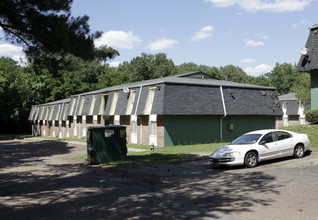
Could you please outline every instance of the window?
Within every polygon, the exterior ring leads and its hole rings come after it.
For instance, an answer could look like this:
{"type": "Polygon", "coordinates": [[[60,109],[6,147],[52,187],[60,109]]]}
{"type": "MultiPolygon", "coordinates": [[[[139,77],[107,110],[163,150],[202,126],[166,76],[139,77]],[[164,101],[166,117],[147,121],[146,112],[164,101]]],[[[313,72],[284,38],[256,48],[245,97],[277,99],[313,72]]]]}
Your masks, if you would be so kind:
{"type": "Polygon", "coordinates": [[[120,115],[115,115],[114,118],[114,125],[120,125],[120,115]]]}
{"type": "Polygon", "coordinates": [[[150,121],[150,135],[157,135],[157,122],[155,121],[150,121]]]}
{"type": "Polygon", "coordinates": [[[157,135],[157,115],[150,115],[149,120],[149,131],[150,135],[157,135]]]}
{"type": "Polygon", "coordinates": [[[131,133],[133,134],[137,134],[137,121],[131,121],[131,133]]]}
{"type": "Polygon", "coordinates": [[[286,139],[291,137],[293,136],[289,133],[281,131],[276,131],[278,132],[275,132],[278,139],[279,140],[280,140],[286,139]]]}
{"type": "Polygon", "coordinates": [[[275,133],[271,132],[267,134],[262,138],[261,142],[270,143],[274,141],[274,134],[275,133]]]}

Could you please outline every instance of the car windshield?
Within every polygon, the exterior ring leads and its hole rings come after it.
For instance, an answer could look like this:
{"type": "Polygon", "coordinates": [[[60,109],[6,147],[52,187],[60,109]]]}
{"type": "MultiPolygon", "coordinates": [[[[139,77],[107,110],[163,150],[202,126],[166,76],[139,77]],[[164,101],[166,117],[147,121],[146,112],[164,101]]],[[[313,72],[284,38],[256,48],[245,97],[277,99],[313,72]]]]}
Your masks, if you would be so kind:
{"type": "Polygon", "coordinates": [[[243,135],[236,139],[231,143],[232,145],[247,144],[253,144],[257,142],[258,140],[262,135],[260,134],[246,134],[244,135],[243,135]]]}

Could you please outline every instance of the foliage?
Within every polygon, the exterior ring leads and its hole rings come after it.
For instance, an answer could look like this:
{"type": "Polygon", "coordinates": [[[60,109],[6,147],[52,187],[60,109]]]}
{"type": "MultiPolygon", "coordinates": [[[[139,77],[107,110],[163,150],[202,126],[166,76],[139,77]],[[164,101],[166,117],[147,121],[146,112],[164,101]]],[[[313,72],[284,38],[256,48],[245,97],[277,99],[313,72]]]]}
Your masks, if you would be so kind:
{"type": "Polygon", "coordinates": [[[216,78],[216,79],[220,79],[221,78],[219,70],[217,67],[210,67],[206,65],[198,65],[192,62],[188,63],[184,63],[178,66],[177,65],[178,73],[179,74],[187,73],[191,72],[200,71],[210,75],[216,78]]]}
{"type": "Polygon", "coordinates": [[[278,93],[283,95],[282,91],[295,92],[300,101],[309,100],[310,92],[310,76],[306,73],[296,73],[292,64],[277,64],[272,72],[256,77],[248,76],[241,68],[230,65],[218,68],[201,65],[197,65],[193,63],[184,63],[176,67],[172,60],[168,58],[166,54],[162,53],[153,55],[149,54],[142,54],[131,61],[120,64],[117,68],[111,67],[106,63],[102,62],[100,57],[103,53],[107,54],[107,51],[114,52],[113,57],[119,54],[111,48],[103,47],[95,50],[96,55],[94,60],[88,61],[70,54],[65,54],[63,57],[56,57],[52,54],[43,54],[43,56],[54,57],[49,67],[46,65],[39,65],[34,62],[30,62],[27,67],[18,66],[12,59],[6,58],[1,58],[0,67],[0,96],[1,117],[3,126],[19,127],[29,128],[27,119],[31,105],[44,103],[68,98],[73,95],[90,91],[114,86],[126,83],[150,79],[195,71],[202,71],[215,77],[215,78],[239,82],[273,87],[278,86],[278,93]],[[283,85],[278,85],[274,80],[280,80],[283,85]],[[12,126],[16,123],[20,123],[22,126],[12,126]],[[54,68],[54,74],[51,72],[54,68]],[[55,62],[57,58],[59,62],[55,62]]]}
{"type": "Polygon", "coordinates": [[[248,79],[248,75],[239,67],[236,67],[232,65],[228,65],[224,67],[220,67],[220,73],[221,79],[234,82],[247,83],[249,78],[248,79]]]}
{"type": "Polygon", "coordinates": [[[30,107],[31,102],[32,86],[32,78],[28,72],[22,67],[17,65],[17,62],[11,59],[2,57],[0,60],[0,126],[0,133],[24,131],[24,128],[28,126],[28,118],[30,107]]]}
{"type": "Polygon", "coordinates": [[[44,52],[47,53],[59,53],[57,54],[71,53],[82,58],[89,59],[93,57],[94,53],[94,39],[100,36],[100,32],[91,33],[88,23],[88,16],[78,17],[72,17],[69,11],[73,0],[48,0],[44,1],[40,0],[27,1],[15,0],[1,0],[0,5],[0,26],[6,34],[6,39],[19,44],[23,43],[26,53],[31,57],[35,58],[44,52]]]}
{"type": "Polygon", "coordinates": [[[306,121],[307,121],[313,124],[318,124],[318,109],[309,109],[306,113],[306,121]]]}
{"type": "Polygon", "coordinates": [[[309,107],[310,105],[310,91],[311,81],[310,74],[305,72],[306,73],[298,73],[297,78],[293,84],[292,89],[291,87],[290,91],[296,93],[296,98],[297,98],[299,102],[303,103],[305,106],[309,107]]]}
{"type": "Polygon", "coordinates": [[[314,152],[318,152],[318,135],[317,137],[318,129],[318,125],[308,125],[304,126],[294,126],[284,127],[285,130],[295,131],[294,132],[307,134],[310,140],[310,150],[314,152]]]}
{"type": "Polygon", "coordinates": [[[157,78],[173,75],[176,73],[176,69],[174,64],[172,60],[167,58],[166,54],[162,53],[159,53],[155,55],[150,54],[142,53],[140,57],[137,57],[132,60],[129,65],[128,70],[129,78],[129,82],[133,82],[152,79],[157,78]]]}
{"type": "Polygon", "coordinates": [[[282,64],[276,63],[276,64],[272,71],[266,74],[267,77],[270,78],[271,85],[277,89],[278,96],[279,95],[287,94],[291,92],[291,89],[295,82],[297,82],[297,76],[300,74],[296,72],[295,68],[296,67],[291,64],[287,64],[287,63],[282,64]]]}
{"type": "Polygon", "coordinates": [[[271,87],[272,85],[271,86],[271,82],[270,78],[269,78],[265,75],[264,74],[256,77],[250,77],[249,82],[250,84],[263,86],[267,86],[271,87]]]}

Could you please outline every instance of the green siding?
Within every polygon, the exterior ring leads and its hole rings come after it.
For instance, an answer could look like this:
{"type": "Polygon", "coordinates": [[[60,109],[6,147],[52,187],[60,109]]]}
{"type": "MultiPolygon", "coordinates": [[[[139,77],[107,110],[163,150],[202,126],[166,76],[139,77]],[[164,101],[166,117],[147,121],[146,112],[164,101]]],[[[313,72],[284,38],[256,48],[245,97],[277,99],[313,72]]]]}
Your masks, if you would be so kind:
{"type": "MultiPolygon", "coordinates": [[[[165,130],[164,131],[164,145],[167,146],[179,145],[200,144],[205,143],[220,142],[220,120],[221,116],[165,116],[164,123],[165,130]]],[[[244,133],[255,130],[273,128],[275,128],[275,116],[253,116],[228,116],[222,119],[223,141],[231,141],[244,133]],[[232,125],[232,131],[231,128],[231,123],[232,125]]]]}
{"type": "Polygon", "coordinates": [[[276,120],[275,116],[262,116],[252,115],[248,116],[244,115],[246,116],[228,116],[222,120],[223,128],[223,141],[231,141],[235,139],[245,133],[256,130],[265,129],[271,129],[275,128],[275,124],[276,120]],[[233,130],[230,129],[231,125],[232,123],[232,126],[233,130]]]}
{"type": "Polygon", "coordinates": [[[314,70],[312,71],[311,72],[311,109],[318,109],[318,70],[314,70]]]}
{"type": "Polygon", "coordinates": [[[165,116],[164,122],[165,126],[164,137],[165,146],[180,145],[184,145],[204,143],[210,143],[215,141],[213,140],[219,139],[219,116],[165,116]]]}

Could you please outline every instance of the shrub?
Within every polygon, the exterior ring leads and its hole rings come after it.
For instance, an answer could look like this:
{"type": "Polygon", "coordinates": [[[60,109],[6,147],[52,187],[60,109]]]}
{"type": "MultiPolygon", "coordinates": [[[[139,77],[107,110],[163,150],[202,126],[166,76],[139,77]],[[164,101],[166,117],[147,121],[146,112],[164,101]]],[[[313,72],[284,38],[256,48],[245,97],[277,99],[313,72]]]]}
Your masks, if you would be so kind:
{"type": "Polygon", "coordinates": [[[306,121],[307,121],[313,124],[318,124],[318,109],[311,109],[307,111],[306,114],[306,121]]]}

